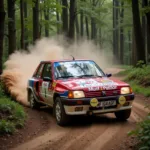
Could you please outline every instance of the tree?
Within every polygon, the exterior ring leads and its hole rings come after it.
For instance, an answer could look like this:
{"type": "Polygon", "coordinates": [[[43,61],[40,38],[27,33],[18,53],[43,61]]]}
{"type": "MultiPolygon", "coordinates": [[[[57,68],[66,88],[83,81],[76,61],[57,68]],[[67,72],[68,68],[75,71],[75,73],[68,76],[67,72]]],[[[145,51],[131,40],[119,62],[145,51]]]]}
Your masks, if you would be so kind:
{"type": "Polygon", "coordinates": [[[8,17],[8,41],[9,45],[8,43],[9,49],[9,54],[11,54],[15,51],[16,47],[16,35],[15,20],[15,0],[7,0],[8,17]]]}
{"type": "Polygon", "coordinates": [[[63,4],[62,13],[62,21],[63,25],[62,26],[62,30],[64,34],[68,33],[68,4],[67,0],[62,0],[62,6],[63,4]]]}
{"type": "Polygon", "coordinates": [[[69,8],[70,12],[69,10],[70,14],[69,21],[69,26],[68,37],[73,40],[74,39],[74,35],[75,27],[73,26],[75,26],[76,12],[76,0],[70,0],[70,10],[69,8]]]}
{"type": "Polygon", "coordinates": [[[150,11],[149,10],[150,4],[148,0],[143,0],[142,3],[142,4],[146,11],[145,14],[146,16],[141,17],[143,18],[143,23],[145,26],[144,25],[145,29],[143,28],[145,35],[147,32],[147,41],[146,39],[147,43],[146,47],[147,49],[148,61],[150,61],[150,41],[149,43],[150,37],[150,11]],[[147,19],[147,23],[146,21],[147,19]]]}
{"type": "Polygon", "coordinates": [[[49,22],[48,24],[49,18],[49,9],[46,5],[45,3],[45,5],[44,8],[45,6],[44,11],[44,17],[46,22],[45,25],[45,36],[48,37],[49,37],[49,22]]]}
{"type": "Polygon", "coordinates": [[[33,42],[35,42],[39,37],[39,0],[33,0],[33,42]]]}
{"type": "Polygon", "coordinates": [[[79,40],[80,34],[79,36],[80,31],[79,33],[79,27],[78,16],[77,14],[75,22],[76,28],[77,40],[79,40]]]}
{"type": "Polygon", "coordinates": [[[113,49],[114,61],[116,64],[116,58],[118,60],[119,53],[118,52],[118,43],[119,39],[118,41],[119,34],[118,29],[118,8],[119,4],[118,0],[113,0],[113,49]]]}
{"type": "Polygon", "coordinates": [[[21,28],[21,36],[20,41],[21,45],[20,43],[21,46],[21,49],[24,49],[25,48],[24,41],[24,5],[23,0],[20,0],[20,14],[21,28]]]}
{"type": "MultiPolygon", "coordinates": [[[[81,37],[83,37],[84,33],[84,25],[83,18],[84,20],[83,11],[82,9],[80,12],[80,29],[81,37]]],[[[82,1],[84,0],[80,0],[82,1]]]]}
{"type": "Polygon", "coordinates": [[[0,3],[0,17],[1,15],[0,20],[0,76],[2,73],[3,67],[2,63],[3,65],[3,45],[4,31],[4,27],[5,15],[4,4],[4,0],[1,0],[0,3]]]}
{"type": "MultiPolygon", "coordinates": [[[[94,17],[92,15],[91,20],[91,39],[94,40],[96,39],[96,22],[94,17]]],[[[96,4],[95,0],[92,0],[92,7],[93,5],[92,9],[94,9],[95,6],[96,8],[96,4]]]]}
{"type": "Polygon", "coordinates": [[[123,26],[124,12],[124,2],[121,2],[121,7],[120,20],[120,26],[121,24],[120,31],[120,63],[123,64],[124,62],[124,56],[123,58],[124,54],[124,31],[123,26]]]}
{"type": "Polygon", "coordinates": [[[132,7],[133,21],[134,31],[134,35],[136,47],[137,61],[141,60],[145,63],[146,62],[145,55],[145,47],[142,33],[142,29],[140,21],[139,5],[138,0],[132,0],[132,7]]]}
{"type": "Polygon", "coordinates": [[[28,35],[27,22],[26,24],[28,15],[27,8],[27,2],[24,0],[23,5],[24,3],[24,9],[23,7],[24,13],[25,26],[24,29],[24,37],[25,43],[24,41],[25,46],[24,44],[26,50],[28,46],[28,35]]]}
{"type": "Polygon", "coordinates": [[[86,29],[87,39],[89,39],[89,26],[88,21],[88,17],[85,17],[86,29]]]}
{"type": "MultiPolygon", "coordinates": [[[[61,33],[60,28],[60,24],[59,26],[60,22],[60,17],[58,9],[56,9],[56,13],[57,25],[57,34],[60,34],[61,33]]],[[[57,4],[60,4],[59,0],[56,0],[57,4]]]]}

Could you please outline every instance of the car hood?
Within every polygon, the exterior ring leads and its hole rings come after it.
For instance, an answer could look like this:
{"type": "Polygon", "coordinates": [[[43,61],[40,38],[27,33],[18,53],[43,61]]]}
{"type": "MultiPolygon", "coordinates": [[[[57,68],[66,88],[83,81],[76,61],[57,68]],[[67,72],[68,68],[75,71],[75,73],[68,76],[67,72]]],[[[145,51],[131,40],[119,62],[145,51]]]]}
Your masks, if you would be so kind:
{"type": "Polygon", "coordinates": [[[64,86],[65,86],[65,89],[72,90],[79,90],[90,91],[105,90],[109,90],[118,89],[123,86],[129,86],[128,84],[119,80],[118,80],[111,78],[103,77],[101,78],[90,78],[74,79],[60,80],[58,81],[59,85],[64,86]]]}

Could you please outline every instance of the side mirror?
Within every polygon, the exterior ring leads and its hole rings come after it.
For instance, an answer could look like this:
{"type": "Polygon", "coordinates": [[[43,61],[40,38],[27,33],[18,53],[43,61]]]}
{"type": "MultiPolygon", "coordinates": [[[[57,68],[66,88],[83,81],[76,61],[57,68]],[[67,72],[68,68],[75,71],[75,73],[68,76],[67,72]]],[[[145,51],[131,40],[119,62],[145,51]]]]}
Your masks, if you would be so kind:
{"type": "Polygon", "coordinates": [[[106,74],[107,77],[111,77],[113,75],[111,74],[106,74]]]}
{"type": "Polygon", "coordinates": [[[45,77],[44,76],[43,81],[52,82],[52,79],[49,77],[45,77]]]}

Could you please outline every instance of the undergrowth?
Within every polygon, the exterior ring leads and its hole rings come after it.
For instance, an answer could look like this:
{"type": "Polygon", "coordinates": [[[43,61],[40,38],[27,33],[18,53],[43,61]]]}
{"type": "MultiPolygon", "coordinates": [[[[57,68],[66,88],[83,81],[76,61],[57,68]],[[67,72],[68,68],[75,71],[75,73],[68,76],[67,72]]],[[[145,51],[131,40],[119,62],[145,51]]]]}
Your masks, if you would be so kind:
{"type": "Polygon", "coordinates": [[[25,125],[24,124],[26,117],[26,113],[24,111],[23,107],[19,104],[18,103],[13,101],[8,97],[6,96],[4,91],[3,88],[2,84],[0,84],[0,135],[7,134],[7,133],[10,134],[14,133],[15,130],[19,128],[21,128],[25,125]]]}
{"type": "MultiPolygon", "coordinates": [[[[122,75],[126,77],[125,80],[126,81],[130,84],[132,88],[135,93],[139,93],[145,95],[146,97],[150,97],[150,65],[143,65],[140,61],[136,66],[120,72],[116,75],[122,75]]],[[[135,135],[137,137],[138,141],[138,143],[136,147],[138,147],[139,150],[150,150],[150,114],[148,114],[146,118],[138,124],[136,129],[129,132],[129,135],[135,135]]]]}

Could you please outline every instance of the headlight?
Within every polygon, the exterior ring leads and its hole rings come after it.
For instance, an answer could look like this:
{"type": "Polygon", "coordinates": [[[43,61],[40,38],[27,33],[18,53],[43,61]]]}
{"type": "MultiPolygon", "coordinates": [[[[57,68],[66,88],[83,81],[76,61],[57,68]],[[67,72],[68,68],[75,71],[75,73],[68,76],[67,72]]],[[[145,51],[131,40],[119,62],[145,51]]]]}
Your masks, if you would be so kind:
{"type": "Polygon", "coordinates": [[[133,93],[131,91],[133,90],[129,87],[122,87],[121,90],[121,94],[128,94],[133,93]]]}
{"type": "Polygon", "coordinates": [[[69,91],[68,96],[68,98],[81,98],[85,97],[84,92],[82,91],[69,91]]]}

